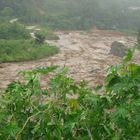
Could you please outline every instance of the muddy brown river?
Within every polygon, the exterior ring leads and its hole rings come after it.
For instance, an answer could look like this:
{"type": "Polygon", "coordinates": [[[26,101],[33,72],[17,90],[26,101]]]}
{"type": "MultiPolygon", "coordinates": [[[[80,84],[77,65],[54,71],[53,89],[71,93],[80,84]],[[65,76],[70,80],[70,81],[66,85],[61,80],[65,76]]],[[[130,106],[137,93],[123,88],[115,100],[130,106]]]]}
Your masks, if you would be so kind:
{"type": "MultiPolygon", "coordinates": [[[[84,80],[88,81],[90,85],[94,85],[103,83],[103,80],[106,74],[106,71],[109,66],[116,63],[120,62],[120,58],[109,54],[111,47],[112,42],[114,41],[118,41],[123,43],[127,46],[131,47],[135,44],[136,40],[135,37],[131,36],[126,36],[122,34],[109,32],[94,31],[90,32],[79,31],[61,32],[57,32],[57,33],[60,39],[57,41],[48,41],[48,43],[55,45],[59,47],[60,47],[60,53],[48,58],[44,58],[39,60],[24,62],[2,63],[0,65],[0,88],[4,88],[10,82],[18,78],[18,76],[17,72],[21,70],[25,70],[30,69],[37,67],[43,66],[58,65],[62,67],[66,66],[69,67],[70,71],[69,73],[72,77],[76,79],[76,81],[84,80]]],[[[139,62],[140,58],[139,59],[138,54],[135,58],[135,62],[139,62]]]]}

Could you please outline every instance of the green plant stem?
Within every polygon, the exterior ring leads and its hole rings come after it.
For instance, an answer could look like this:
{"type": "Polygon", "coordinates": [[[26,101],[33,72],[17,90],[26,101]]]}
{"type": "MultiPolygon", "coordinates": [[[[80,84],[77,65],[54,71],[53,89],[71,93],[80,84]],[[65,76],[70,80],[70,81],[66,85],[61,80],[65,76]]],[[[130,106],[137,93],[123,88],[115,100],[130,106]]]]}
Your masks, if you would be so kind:
{"type": "Polygon", "coordinates": [[[41,113],[43,112],[41,111],[40,111],[35,114],[27,118],[27,119],[22,128],[17,134],[15,140],[19,140],[19,137],[21,133],[22,133],[30,119],[40,114],[41,113]]]}
{"type": "Polygon", "coordinates": [[[89,128],[87,128],[87,131],[90,138],[90,140],[94,140],[92,136],[91,131],[90,132],[89,128]]]}

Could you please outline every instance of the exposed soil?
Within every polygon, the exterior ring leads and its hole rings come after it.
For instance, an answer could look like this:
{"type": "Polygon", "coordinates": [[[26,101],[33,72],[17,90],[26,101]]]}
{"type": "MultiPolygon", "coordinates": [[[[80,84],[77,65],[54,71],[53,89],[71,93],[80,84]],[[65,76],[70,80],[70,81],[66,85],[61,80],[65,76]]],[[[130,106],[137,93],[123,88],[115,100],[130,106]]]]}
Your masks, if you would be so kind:
{"type": "MultiPolygon", "coordinates": [[[[8,83],[18,78],[17,72],[21,70],[25,70],[30,69],[37,67],[43,66],[58,65],[62,67],[66,66],[70,68],[70,70],[69,74],[74,77],[77,81],[83,80],[87,80],[88,81],[90,85],[100,84],[102,83],[106,73],[106,70],[110,65],[118,63],[120,60],[120,58],[109,54],[112,42],[117,41],[121,42],[127,46],[131,47],[135,44],[136,40],[135,37],[130,36],[126,36],[121,33],[114,32],[110,31],[105,31],[95,30],[88,33],[89,32],[78,31],[62,32],[57,32],[58,36],[59,36],[60,40],[56,41],[47,41],[51,44],[56,45],[61,48],[60,49],[60,53],[56,55],[51,57],[33,61],[24,62],[2,63],[0,65],[0,88],[4,88],[8,83]]],[[[140,57],[139,58],[137,54],[135,61],[139,63],[140,57]]]]}

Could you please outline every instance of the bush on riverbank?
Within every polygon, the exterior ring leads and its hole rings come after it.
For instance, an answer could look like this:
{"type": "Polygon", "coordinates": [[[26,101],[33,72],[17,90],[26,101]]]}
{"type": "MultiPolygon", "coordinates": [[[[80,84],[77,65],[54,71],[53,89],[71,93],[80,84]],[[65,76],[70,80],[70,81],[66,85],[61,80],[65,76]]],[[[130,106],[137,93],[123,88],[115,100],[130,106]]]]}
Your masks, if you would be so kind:
{"type": "Polygon", "coordinates": [[[54,46],[50,46],[50,45],[46,43],[42,44],[37,44],[32,40],[0,40],[0,62],[4,62],[21,61],[30,60],[39,59],[41,58],[50,56],[56,54],[59,50],[58,48],[54,46]]]}
{"type": "Polygon", "coordinates": [[[35,38],[36,42],[40,43],[42,43],[46,40],[44,39],[49,40],[59,40],[59,37],[52,31],[48,29],[43,29],[45,28],[41,29],[41,30],[36,32],[35,34],[36,40],[35,38]]]}

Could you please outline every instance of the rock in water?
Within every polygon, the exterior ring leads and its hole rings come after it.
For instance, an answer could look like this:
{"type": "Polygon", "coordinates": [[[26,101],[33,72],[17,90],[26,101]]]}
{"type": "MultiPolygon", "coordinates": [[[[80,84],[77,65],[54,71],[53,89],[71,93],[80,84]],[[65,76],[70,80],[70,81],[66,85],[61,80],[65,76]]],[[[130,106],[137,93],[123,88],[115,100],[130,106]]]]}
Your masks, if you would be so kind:
{"type": "Polygon", "coordinates": [[[114,41],[111,46],[110,54],[120,57],[124,57],[127,52],[128,48],[122,43],[120,42],[114,41]]]}

